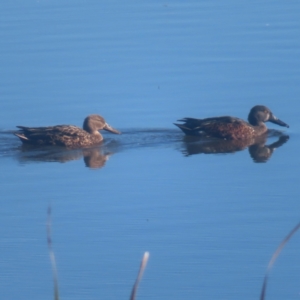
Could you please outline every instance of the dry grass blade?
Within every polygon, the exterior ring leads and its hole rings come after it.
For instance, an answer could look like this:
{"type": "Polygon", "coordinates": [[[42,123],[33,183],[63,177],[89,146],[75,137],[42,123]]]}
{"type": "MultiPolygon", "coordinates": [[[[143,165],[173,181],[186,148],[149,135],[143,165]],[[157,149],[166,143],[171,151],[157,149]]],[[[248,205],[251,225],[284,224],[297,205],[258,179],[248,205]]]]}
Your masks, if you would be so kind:
{"type": "Polygon", "coordinates": [[[58,285],[57,272],[55,256],[52,247],[52,243],[51,224],[51,206],[49,206],[48,210],[47,229],[47,241],[49,252],[50,259],[52,268],[54,285],[54,300],[59,300],[59,292],[58,285]]]}
{"type": "Polygon", "coordinates": [[[143,275],[143,273],[146,267],[149,257],[149,252],[145,252],[142,259],[138,275],[134,285],[131,293],[130,300],[135,300],[136,294],[138,287],[140,281],[143,275]]]}
{"type": "Polygon", "coordinates": [[[300,227],[300,223],[298,223],[292,230],[284,239],[280,244],[274,253],[268,265],[262,288],[260,299],[260,300],[264,300],[265,298],[267,284],[268,278],[269,273],[279,255],[286,244],[291,238],[298,230],[300,227]]]}

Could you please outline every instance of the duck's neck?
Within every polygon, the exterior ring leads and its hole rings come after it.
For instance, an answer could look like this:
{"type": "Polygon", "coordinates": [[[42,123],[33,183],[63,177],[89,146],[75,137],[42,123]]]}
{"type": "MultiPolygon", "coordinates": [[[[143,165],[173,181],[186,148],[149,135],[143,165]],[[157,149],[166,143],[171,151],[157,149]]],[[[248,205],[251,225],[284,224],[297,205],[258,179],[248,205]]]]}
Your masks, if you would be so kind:
{"type": "Polygon", "coordinates": [[[83,125],[83,130],[87,132],[92,135],[96,136],[100,135],[100,132],[97,130],[92,128],[89,123],[85,121],[83,125]]]}
{"type": "Polygon", "coordinates": [[[252,126],[257,127],[266,127],[265,123],[261,121],[255,120],[257,119],[251,119],[253,120],[248,119],[249,122],[252,126]]]}
{"type": "Polygon", "coordinates": [[[98,129],[101,127],[97,126],[96,127],[95,121],[94,123],[92,119],[90,118],[92,117],[89,117],[85,118],[83,125],[83,130],[84,130],[90,134],[95,136],[99,136],[100,134],[98,129]]]}
{"type": "Polygon", "coordinates": [[[97,136],[101,136],[100,132],[97,130],[92,131],[92,129],[89,133],[92,135],[97,136]]]}
{"type": "Polygon", "coordinates": [[[258,136],[265,133],[265,131],[266,133],[268,129],[264,122],[260,122],[256,125],[251,125],[254,127],[256,135],[258,136]]]}
{"type": "Polygon", "coordinates": [[[249,114],[248,118],[248,122],[253,126],[260,126],[262,122],[258,120],[259,119],[255,116],[251,114],[249,114]]]}
{"type": "Polygon", "coordinates": [[[101,136],[100,132],[97,130],[92,130],[91,128],[87,128],[83,127],[83,130],[90,134],[90,135],[97,136],[101,136]]]}

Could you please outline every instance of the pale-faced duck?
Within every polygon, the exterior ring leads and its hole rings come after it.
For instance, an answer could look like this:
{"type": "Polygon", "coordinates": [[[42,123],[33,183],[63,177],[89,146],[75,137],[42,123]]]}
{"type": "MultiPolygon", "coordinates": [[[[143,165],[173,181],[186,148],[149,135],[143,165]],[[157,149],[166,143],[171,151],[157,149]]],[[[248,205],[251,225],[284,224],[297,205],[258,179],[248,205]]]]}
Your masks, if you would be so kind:
{"type": "Polygon", "coordinates": [[[17,126],[20,130],[14,133],[25,144],[39,145],[52,146],[50,145],[63,146],[69,148],[75,148],[90,147],[101,143],[104,137],[100,134],[99,130],[106,130],[116,134],[120,134],[120,132],[107,124],[103,117],[93,114],[85,118],[83,125],[83,129],[76,126],[70,125],[61,125],[45,127],[33,127],[17,126]]]}

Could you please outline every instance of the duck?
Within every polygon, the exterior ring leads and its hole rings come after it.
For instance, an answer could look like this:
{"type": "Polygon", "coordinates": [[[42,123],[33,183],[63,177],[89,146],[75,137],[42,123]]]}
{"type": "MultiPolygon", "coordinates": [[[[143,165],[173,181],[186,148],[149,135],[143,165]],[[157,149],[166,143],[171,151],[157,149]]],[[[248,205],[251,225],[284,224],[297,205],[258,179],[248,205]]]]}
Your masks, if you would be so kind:
{"type": "Polygon", "coordinates": [[[289,125],[279,119],[273,114],[269,108],[263,105],[257,105],[252,107],[249,113],[247,122],[239,118],[228,116],[215,117],[202,119],[190,118],[184,118],[177,121],[184,124],[173,123],[177,126],[187,135],[194,136],[199,136],[211,138],[216,138],[228,140],[238,140],[255,138],[264,134],[268,131],[268,129],[264,122],[271,122],[275,124],[289,128],[289,125]]]}
{"type": "Polygon", "coordinates": [[[18,137],[23,144],[35,145],[52,146],[61,146],[69,148],[81,148],[94,146],[99,144],[103,141],[103,137],[98,130],[105,130],[111,132],[115,134],[121,134],[121,132],[115,129],[108,124],[102,116],[94,114],[87,116],[84,120],[82,129],[76,126],[72,125],[60,125],[45,127],[34,127],[16,126],[20,130],[13,134],[18,137]]]}

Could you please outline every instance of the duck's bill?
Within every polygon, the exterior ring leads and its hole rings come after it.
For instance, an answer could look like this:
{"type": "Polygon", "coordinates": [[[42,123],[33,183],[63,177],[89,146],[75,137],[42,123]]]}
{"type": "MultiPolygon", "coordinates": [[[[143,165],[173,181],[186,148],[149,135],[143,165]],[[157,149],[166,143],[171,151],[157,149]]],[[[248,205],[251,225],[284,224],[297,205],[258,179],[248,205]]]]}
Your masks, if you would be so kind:
{"type": "Polygon", "coordinates": [[[117,134],[121,134],[121,132],[115,129],[108,124],[106,122],[105,125],[103,128],[103,130],[104,130],[117,134]]]}
{"type": "Polygon", "coordinates": [[[275,124],[289,128],[289,125],[279,119],[273,115],[269,118],[269,121],[275,124]]]}

